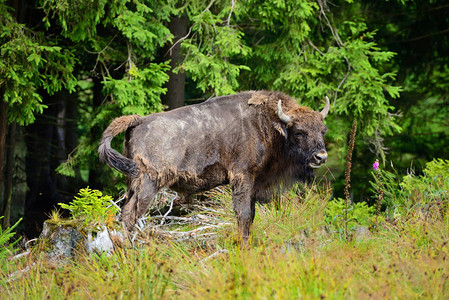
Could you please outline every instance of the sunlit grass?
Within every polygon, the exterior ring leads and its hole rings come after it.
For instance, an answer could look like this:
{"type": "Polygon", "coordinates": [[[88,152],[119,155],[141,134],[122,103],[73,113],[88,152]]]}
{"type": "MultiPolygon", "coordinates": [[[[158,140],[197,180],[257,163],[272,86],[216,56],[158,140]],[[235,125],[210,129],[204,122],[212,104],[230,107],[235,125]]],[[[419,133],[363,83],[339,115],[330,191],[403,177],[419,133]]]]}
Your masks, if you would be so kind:
{"type": "Polygon", "coordinates": [[[444,222],[434,223],[432,227],[428,226],[425,239],[414,233],[424,226],[423,222],[413,222],[404,228],[383,228],[380,232],[360,241],[347,242],[333,239],[324,244],[312,241],[306,242],[298,249],[274,242],[271,240],[246,250],[238,248],[232,248],[227,256],[222,256],[199,268],[193,268],[189,287],[185,292],[186,298],[216,298],[220,299],[239,298],[277,298],[281,299],[304,298],[351,298],[355,299],[368,298],[394,298],[405,299],[422,298],[445,299],[449,292],[449,252],[447,246],[447,240],[449,229],[444,222]]]}
{"type": "MultiPolygon", "coordinates": [[[[317,299],[321,298],[342,299],[390,298],[401,299],[429,298],[436,299],[446,299],[449,294],[449,219],[448,214],[423,217],[419,211],[411,211],[397,219],[382,223],[368,235],[347,241],[329,229],[324,213],[331,191],[328,187],[308,188],[288,193],[277,202],[262,206],[258,206],[249,247],[245,248],[240,244],[235,224],[217,229],[217,237],[209,240],[189,240],[178,242],[149,235],[141,238],[147,243],[129,248],[117,249],[112,256],[82,255],[63,267],[55,268],[37,254],[17,260],[9,260],[0,276],[0,298],[13,299],[137,299],[171,298],[192,299],[317,299]],[[31,265],[30,270],[10,275],[31,265]]],[[[225,189],[215,195],[217,216],[227,222],[235,223],[230,204],[230,191],[225,189]]]]}

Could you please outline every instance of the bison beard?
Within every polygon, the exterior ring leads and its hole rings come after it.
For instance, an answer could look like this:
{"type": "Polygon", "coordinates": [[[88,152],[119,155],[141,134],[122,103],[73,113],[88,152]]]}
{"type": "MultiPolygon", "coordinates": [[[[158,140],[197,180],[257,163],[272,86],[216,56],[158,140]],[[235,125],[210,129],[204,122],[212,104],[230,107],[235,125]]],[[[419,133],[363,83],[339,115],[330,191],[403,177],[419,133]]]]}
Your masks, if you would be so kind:
{"type": "Polygon", "coordinates": [[[262,91],[251,91],[228,96],[213,98],[203,103],[143,117],[137,115],[125,116],[114,119],[103,134],[98,151],[101,161],[127,175],[127,200],[123,208],[121,217],[128,229],[132,229],[137,219],[143,215],[159,189],[167,187],[187,197],[224,184],[230,184],[233,192],[233,206],[236,216],[240,234],[245,244],[248,238],[250,227],[254,219],[256,202],[267,202],[280,185],[287,186],[297,181],[306,181],[312,176],[314,168],[318,167],[328,158],[324,143],[325,126],[323,121],[329,110],[329,101],[326,96],[326,105],[320,113],[298,105],[294,99],[282,93],[262,91]],[[110,145],[112,138],[126,130],[123,155],[112,149],[110,145]]]}

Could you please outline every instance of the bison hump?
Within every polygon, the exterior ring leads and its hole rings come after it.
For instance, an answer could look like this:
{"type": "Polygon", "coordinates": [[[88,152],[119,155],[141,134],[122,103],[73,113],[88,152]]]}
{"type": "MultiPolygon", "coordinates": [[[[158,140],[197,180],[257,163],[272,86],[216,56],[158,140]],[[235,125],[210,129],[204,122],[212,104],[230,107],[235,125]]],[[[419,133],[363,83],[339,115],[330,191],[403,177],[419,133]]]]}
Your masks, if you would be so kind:
{"type": "Polygon", "coordinates": [[[262,104],[266,103],[267,99],[267,96],[264,94],[259,92],[255,92],[252,96],[248,101],[248,104],[251,105],[257,106],[262,104]]]}

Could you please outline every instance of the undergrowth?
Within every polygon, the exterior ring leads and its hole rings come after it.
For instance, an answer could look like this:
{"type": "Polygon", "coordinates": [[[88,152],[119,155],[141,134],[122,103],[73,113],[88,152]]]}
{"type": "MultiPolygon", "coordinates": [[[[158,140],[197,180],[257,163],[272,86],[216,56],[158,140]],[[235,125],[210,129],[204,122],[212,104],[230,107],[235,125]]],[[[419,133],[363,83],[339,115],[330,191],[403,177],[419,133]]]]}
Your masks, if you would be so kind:
{"type": "MultiPolygon", "coordinates": [[[[15,234],[14,230],[20,222],[21,220],[20,218],[15,224],[8,228],[4,229],[2,227],[0,222],[0,268],[3,270],[4,267],[7,263],[6,259],[9,254],[12,253],[14,245],[20,240],[13,240],[13,238],[15,234]]],[[[2,216],[1,215],[0,220],[4,217],[2,216]]]]}
{"type": "MultiPolygon", "coordinates": [[[[119,248],[110,256],[82,255],[62,268],[54,268],[37,255],[18,259],[7,259],[0,275],[0,296],[11,299],[29,298],[100,299],[120,298],[243,299],[318,299],[378,299],[383,298],[412,299],[421,298],[446,299],[449,294],[449,239],[448,190],[446,174],[448,161],[437,161],[435,165],[430,164],[422,176],[408,175],[412,178],[395,178],[374,187],[392,188],[396,184],[395,193],[383,192],[382,211],[378,212],[364,204],[350,204],[347,208],[341,199],[332,199],[332,192],[329,186],[298,186],[273,203],[257,206],[249,248],[243,248],[237,235],[236,225],[220,228],[214,239],[175,241],[150,235],[138,237],[144,244],[135,243],[131,248],[119,248]],[[351,235],[342,234],[343,220],[348,220],[347,228],[351,235]],[[357,235],[356,228],[364,228],[365,235],[357,235]],[[345,208],[349,218],[342,218],[345,208]]],[[[228,222],[235,222],[231,207],[231,191],[223,188],[207,195],[214,203],[216,217],[228,222]]]]}

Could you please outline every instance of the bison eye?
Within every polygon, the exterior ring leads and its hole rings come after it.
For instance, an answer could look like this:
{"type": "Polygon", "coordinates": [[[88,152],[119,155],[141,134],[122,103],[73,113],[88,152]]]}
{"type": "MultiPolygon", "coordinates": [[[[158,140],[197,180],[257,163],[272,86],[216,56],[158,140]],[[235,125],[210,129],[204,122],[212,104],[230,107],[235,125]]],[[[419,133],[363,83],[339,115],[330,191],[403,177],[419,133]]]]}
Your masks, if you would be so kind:
{"type": "Polygon", "coordinates": [[[299,137],[298,138],[302,137],[307,136],[307,132],[304,130],[299,130],[295,132],[295,137],[299,137]]]}
{"type": "Polygon", "coordinates": [[[326,131],[328,130],[326,126],[322,131],[321,133],[323,136],[328,132],[326,131]]]}

